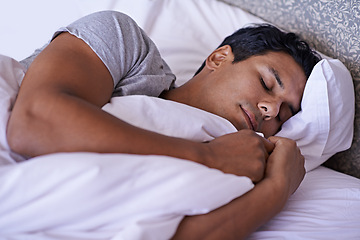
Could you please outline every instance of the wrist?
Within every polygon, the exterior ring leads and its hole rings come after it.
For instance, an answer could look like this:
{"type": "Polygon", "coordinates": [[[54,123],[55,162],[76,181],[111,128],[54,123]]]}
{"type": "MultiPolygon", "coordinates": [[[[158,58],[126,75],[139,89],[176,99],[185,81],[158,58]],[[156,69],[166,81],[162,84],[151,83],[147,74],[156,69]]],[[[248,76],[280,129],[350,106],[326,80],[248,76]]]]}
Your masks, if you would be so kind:
{"type": "Polygon", "coordinates": [[[210,155],[209,150],[205,143],[191,141],[186,139],[174,138],[171,137],[166,140],[165,140],[164,144],[166,144],[162,146],[160,152],[163,151],[160,155],[167,155],[169,156],[187,160],[201,164],[209,167],[208,162],[208,158],[209,160],[211,153],[210,155]]]}
{"type": "Polygon", "coordinates": [[[290,196],[289,191],[289,187],[285,180],[284,180],[280,178],[265,178],[258,184],[262,184],[267,186],[263,189],[267,189],[268,192],[269,202],[272,200],[272,202],[277,202],[279,207],[280,206],[281,206],[280,211],[285,204],[290,196]]]}
{"type": "Polygon", "coordinates": [[[210,168],[217,168],[216,165],[215,155],[216,155],[214,151],[213,151],[208,143],[204,143],[196,142],[193,147],[194,147],[193,155],[193,161],[206,166],[210,168]]]}
{"type": "Polygon", "coordinates": [[[209,159],[210,157],[209,150],[206,143],[194,142],[192,142],[190,147],[186,147],[185,153],[186,155],[186,159],[206,166],[209,167],[209,159]]]}

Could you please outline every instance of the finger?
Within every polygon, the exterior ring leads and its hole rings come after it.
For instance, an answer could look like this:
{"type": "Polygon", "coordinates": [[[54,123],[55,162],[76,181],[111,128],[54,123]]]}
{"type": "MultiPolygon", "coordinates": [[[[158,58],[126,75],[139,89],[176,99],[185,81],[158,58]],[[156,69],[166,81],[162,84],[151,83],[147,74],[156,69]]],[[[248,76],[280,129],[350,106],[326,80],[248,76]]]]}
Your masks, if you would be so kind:
{"type": "Polygon", "coordinates": [[[268,153],[271,153],[273,150],[275,146],[275,145],[274,143],[267,139],[262,137],[262,140],[265,148],[268,153]]]}
{"type": "Polygon", "coordinates": [[[267,139],[274,144],[276,144],[277,141],[281,139],[281,137],[271,136],[267,139]]]}

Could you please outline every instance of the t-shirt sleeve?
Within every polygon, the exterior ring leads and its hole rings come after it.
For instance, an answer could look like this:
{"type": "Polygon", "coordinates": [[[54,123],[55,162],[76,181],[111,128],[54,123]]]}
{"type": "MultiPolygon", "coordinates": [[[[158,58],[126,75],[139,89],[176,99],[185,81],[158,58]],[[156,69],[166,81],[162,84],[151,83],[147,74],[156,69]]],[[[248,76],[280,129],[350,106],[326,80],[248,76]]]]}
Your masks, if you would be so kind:
{"type": "Polygon", "coordinates": [[[166,63],[161,57],[157,48],[153,42],[137,24],[133,19],[122,13],[114,11],[103,11],[88,15],[63,28],[61,28],[54,34],[53,39],[63,32],[67,32],[81,39],[88,44],[103,62],[108,69],[114,81],[114,96],[121,95],[129,95],[140,94],[154,96],[158,96],[164,90],[171,88],[175,80],[175,77],[166,63]]]}

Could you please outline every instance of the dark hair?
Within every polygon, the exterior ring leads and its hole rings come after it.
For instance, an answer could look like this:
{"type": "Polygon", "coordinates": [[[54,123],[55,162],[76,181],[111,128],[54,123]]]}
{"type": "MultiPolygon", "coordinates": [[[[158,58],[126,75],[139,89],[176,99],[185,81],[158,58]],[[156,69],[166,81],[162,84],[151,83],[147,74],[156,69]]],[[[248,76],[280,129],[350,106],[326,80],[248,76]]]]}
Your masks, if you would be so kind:
{"type": "MultiPolygon", "coordinates": [[[[316,52],[312,50],[306,42],[302,40],[295,33],[285,33],[274,26],[269,24],[258,24],[250,26],[238,30],[230,36],[226,37],[219,47],[226,45],[230,45],[234,56],[234,63],[244,60],[255,55],[263,55],[270,51],[283,52],[290,54],[294,59],[303,69],[307,78],[308,78],[313,68],[317,62],[321,60],[321,57],[316,52]]],[[[205,61],[195,74],[196,75],[201,71],[205,65],[205,61]]]]}

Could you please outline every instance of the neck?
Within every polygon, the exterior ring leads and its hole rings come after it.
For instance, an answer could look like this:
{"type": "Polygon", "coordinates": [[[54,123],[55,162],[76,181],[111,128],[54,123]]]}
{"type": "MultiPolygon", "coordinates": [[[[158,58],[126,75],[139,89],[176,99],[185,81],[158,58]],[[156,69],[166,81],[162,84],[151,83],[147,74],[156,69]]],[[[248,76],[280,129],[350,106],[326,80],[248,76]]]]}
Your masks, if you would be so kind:
{"type": "Polygon", "coordinates": [[[201,96],[202,95],[198,93],[201,91],[201,84],[200,77],[197,75],[191,79],[184,84],[176,88],[172,89],[168,91],[164,91],[160,96],[161,98],[181,103],[195,107],[198,107],[197,104],[199,96],[201,96]]]}

